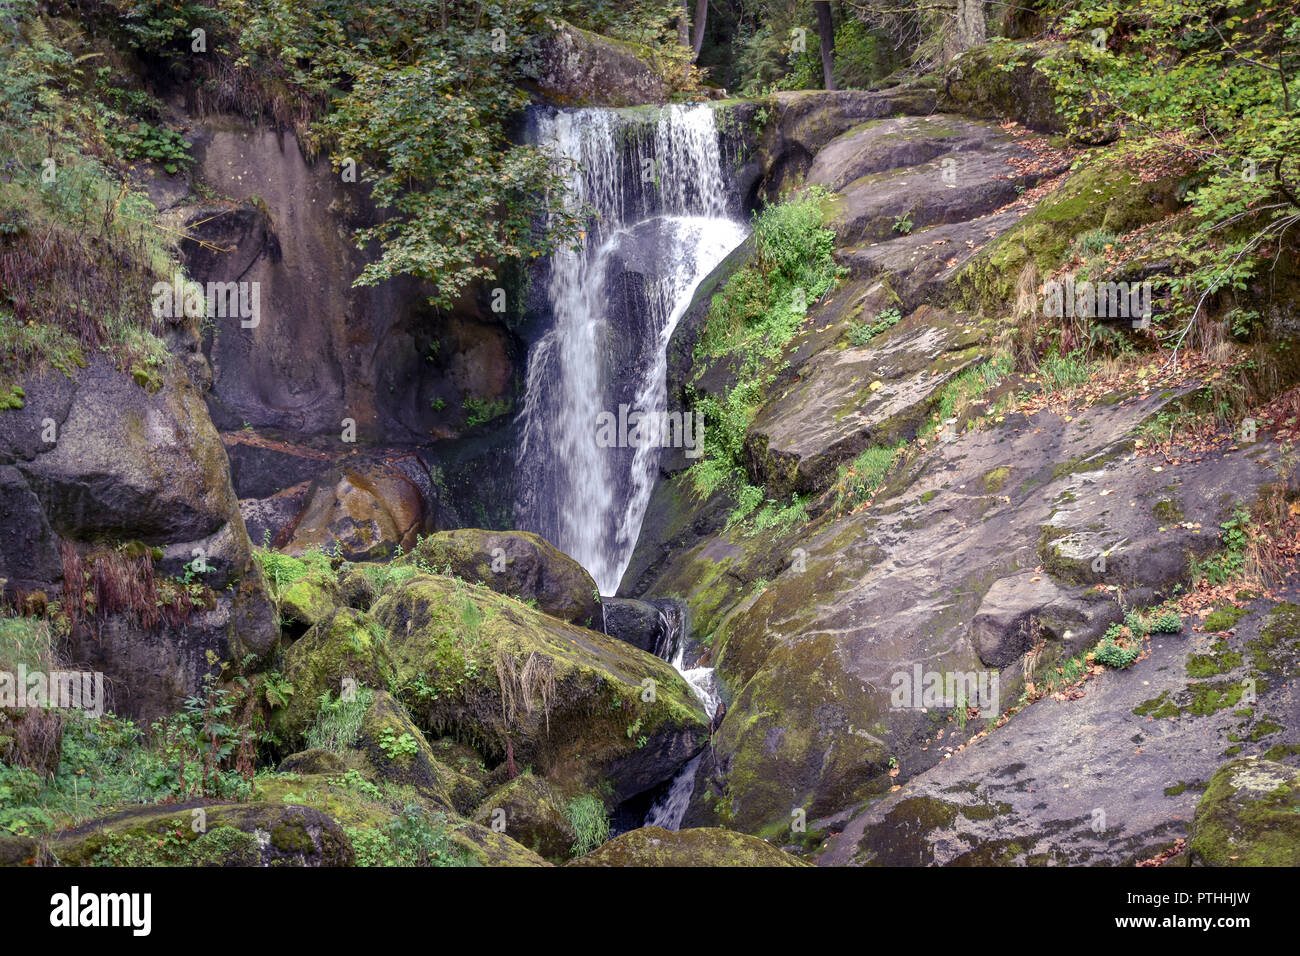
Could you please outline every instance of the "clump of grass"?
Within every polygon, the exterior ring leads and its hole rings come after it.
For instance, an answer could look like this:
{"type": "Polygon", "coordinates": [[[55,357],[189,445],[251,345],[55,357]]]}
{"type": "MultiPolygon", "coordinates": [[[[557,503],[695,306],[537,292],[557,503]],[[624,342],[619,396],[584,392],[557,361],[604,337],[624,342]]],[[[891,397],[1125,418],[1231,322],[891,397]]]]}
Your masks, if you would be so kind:
{"type": "Polygon", "coordinates": [[[863,451],[849,464],[840,466],[836,483],[836,508],[851,510],[866,501],[882,484],[890,469],[906,447],[905,443],[901,442],[889,447],[873,446],[863,451]]]}
{"type": "Polygon", "coordinates": [[[934,417],[941,423],[960,416],[973,403],[981,398],[1012,371],[1013,363],[1009,356],[1002,355],[978,366],[967,370],[954,377],[942,390],[934,417]]]}
{"type": "Polygon", "coordinates": [[[1108,245],[1113,245],[1118,239],[1116,234],[1103,228],[1095,228],[1078,236],[1075,241],[1077,248],[1086,256],[1093,256],[1103,253],[1108,245]]]}
{"type": "Polygon", "coordinates": [[[1086,384],[1090,379],[1093,370],[1083,350],[1077,349],[1063,356],[1053,350],[1039,362],[1039,372],[1042,377],[1042,389],[1046,392],[1061,391],[1086,384]]]}
{"type": "Polygon", "coordinates": [[[594,850],[609,839],[609,817],[603,801],[595,794],[589,793],[568,801],[564,809],[565,816],[575,832],[575,841],[571,850],[575,857],[584,855],[594,850]]]}
{"type": "Polygon", "coordinates": [[[305,735],[307,748],[319,748],[342,754],[354,743],[361,730],[365,715],[373,701],[373,693],[365,687],[358,687],[349,699],[333,699],[328,691],[320,695],[317,715],[305,735]]]}

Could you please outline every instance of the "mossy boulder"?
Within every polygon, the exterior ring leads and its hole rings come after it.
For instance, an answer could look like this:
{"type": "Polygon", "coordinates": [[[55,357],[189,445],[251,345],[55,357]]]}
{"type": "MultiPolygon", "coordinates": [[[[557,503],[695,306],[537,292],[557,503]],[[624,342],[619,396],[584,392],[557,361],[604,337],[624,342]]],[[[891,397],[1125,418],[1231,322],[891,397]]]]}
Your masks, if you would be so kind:
{"type": "Polygon", "coordinates": [[[434,534],[424,538],[406,560],[436,573],[450,573],[471,583],[477,583],[527,603],[548,614],[584,627],[599,628],[601,621],[600,599],[595,582],[582,566],[538,535],[526,532],[495,532],[476,529],[459,529],[434,534]]]}
{"type": "Polygon", "coordinates": [[[1300,769],[1276,762],[1247,756],[1226,764],[1215,773],[1195,812],[1188,844],[1192,862],[1214,866],[1300,866],[1300,769]]]}
{"type": "Polygon", "coordinates": [[[284,587],[278,595],[282,621],[309,627],[326,622],[344,602],[340,588],[333,574],[317,569],[311,569],[284,587]]]}
{"type": "Polygon", "coordinates": [[[286,650],[282,663],[283,674],[295,689],[286,706],[272,710],[270,726],[288,746],[295,746],[302,742],[304,733],[317,716],[322,695],[338,698],[347,686],[382,689],[388,686],[392,672],[385,648],[383,631],[370,615],[350,608],[344,608],[337,611],[327,620],[316,625],[286,650]],[[355,685],[344,685],[345,680],[354,681],[355,685]]]}
{"type": "Polygon", "coordinates": [[[420,575],[387,590],[372,613],[389,634],[389,651],[395,668],[397,693],[424,729],[468,742],[493,762],[531,768],[567,794],[590,789],[608,779],[616,801],[643,791],[670,777],[707,739],[707,720],[684,680],[666,662],[601,633],[579,628],[528,608],[493,591],[436,575],[420,575]]]}
{"type": "Polygon", "coordinates": [[[500,774],[489,771],[482,756],[470,747],[449,737],[440,737],[430,741],[430,745],[445,774],[443,783],[458,813],[467,816],[471,816],[492,788],[493,782],[500,774]]]}
{"type": "Polygon", "coordinates": [[[446,785],[455,786],[455,772],[439,763],[423,734],[413,722],[403,706],[386,691],[374,691],[372,702],[363,719],[360,732],[345,758],[346,765],[358,769],[370,779],[409,786],[422,796],[442,807],[450,808],[454,805],[446,785]]]}
{"type": "Polygon", "coordinates": [[[34,863],[38,849],[36,841],[29,837],[0,834],[0,867],[22,866],[34,863]]]}
{"type": "Polygon", "coordinates": [[[568,859],[575,839],[574,830],[565,816],[552,789],[543,779],[525,772],[513,779],[486,798],[473,815],[474,822],[502,833],[545,858],[552,860],[568,859]]]}
{"type": "Polygon", "coordinates": [[[651,49],[640,44],[599,35],[558,20],[547,20],[549,32],[541,38],[539,56],[523,66],[524,72],[547,100],[562,106],[632,106],[663,103],[668,97],[669,89],[652,64],[655,55],[651,49]]]}
{"type": "Polygon", "coordinates": [[[433,866],[545,866],[546,861],[505,834],[477,824],[426,800],[409,787],[387,783],[374,784],[354,773],[302,776],[291,774],[258,778],[258,800],[268,803],[314,807],[330,815],[337,822],[354,847],[358,866],[417,865],[416,855],[433,847],[436,858],[428,861],[433,866]],[[419,832],[412,832],[414,823],[419,832]]]}
{"type": "Polygon", "coordinates": [[[1148,181],[1121,163],[1098,163],[1074,174],[1041,201],[1015,225],[976,255],[953,281],[968,304],[991,314],[1001,314],[1009,303],[1016,301],[1019,288],[1034,289],[1059,268],[1076,236],[1098,228],[1120,235],[1167,215],[1178,207],[1176,192],[1180,177],[1177,173],[1148,181]]]}
{"type": "Polygon", "coordinates": [[[325,748],[312,748],[289,755],[276,768],[277,773],[290,773],[308,775],[341,772],[347,769],[344,757],[325,748]]]}
{"type": "Polygon", "coordinates": [[[569,862],[569,866],[624,867],[798,867],[811,865],[758,838],[720,828],[701,828],[671,831],[656,827],[642,827],[610,840],[594,851],[569,862]]]}
{"type": "Polygon", "coordinates": [[[1065,132],[1066,124],[1056,112],[1054,87],[1048,76],[1036,69],[1039,61],[1065,52],[1066,46],[1060,43],[1014,44],[1004,41],[996,41],[963,52],[953,59],[942,78],[940,108],[993,119],[1011,119],[1035,130],[1054,133],[1065,132]]]}
{"type": "Polygon", "coordinates": [[[362,611],[369,610],[378,596],[378,589],[374,577],[366,572],[360,567],[352,567],[341,574],[339,581],[341,595],[344,604],[362,611]]]}
{"type": "Polygon", "coordinates": [[[46,846],[53,858],[62,866],[112,865],[127,866],[351,866],[355,861],[354,850],[339,824],[328,815],[312,807],[280,805],[258,802],[237,805],[193,800],[189,804],[155,806],[110,816],[59,834],[46,846]]]}

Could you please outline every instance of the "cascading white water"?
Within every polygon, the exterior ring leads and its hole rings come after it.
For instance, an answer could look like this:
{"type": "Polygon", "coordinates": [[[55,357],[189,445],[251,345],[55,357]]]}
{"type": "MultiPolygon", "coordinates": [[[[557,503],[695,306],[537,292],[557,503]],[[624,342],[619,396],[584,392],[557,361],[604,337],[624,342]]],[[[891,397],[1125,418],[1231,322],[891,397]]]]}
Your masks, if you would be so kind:
{"type": "MultiPolygon", "coordinates": [[[[714,669],[707,667],[686,668],[685,655],[689,636],[687,632],[688,622],[682,609],[675,608],[671,611],[661,611],[662,638],[656,652],[671,663],[687,682],[711,719],[716,712],[719,700],[714,669]]],[[[705,752],[701,751],[685,765],[673,780],[668,790],[651,808],[643,824],[673,830],[679,829],[694,791],[696,772],[705,752]]]]}
{"type": "Polygon", "coordinates": [[[537,117],[535,138],[569,169],[567,202],[572,210],[594,209],[594,218],[579,249],[561,249],[552,256],[548,293],[554,324],[530,350],[518,463],[523,485],[532,493],[515,508],[518,527],[538,532],[592,573],[601,594],[615,594],[635,546],[650,497],[661,448],[648,442],[631,449],[600,447],[596,438],[599,414],[618,415],[620,402],[643,412],[689,411],[666,409],[666,347],[698,284],[746,236],[746,226],[728,213],[715,111],[703,106],[665,106],[650,129],[641,116],[600,109],[559,110],[537,117]],[[626,307],[628,289],[611,287],[611,277],[636,275],[646,315],[641,328],[618,327],[610,321],[616,297],[626,307]],[[616,369],[613,355],[630,355],[616,369]]]}

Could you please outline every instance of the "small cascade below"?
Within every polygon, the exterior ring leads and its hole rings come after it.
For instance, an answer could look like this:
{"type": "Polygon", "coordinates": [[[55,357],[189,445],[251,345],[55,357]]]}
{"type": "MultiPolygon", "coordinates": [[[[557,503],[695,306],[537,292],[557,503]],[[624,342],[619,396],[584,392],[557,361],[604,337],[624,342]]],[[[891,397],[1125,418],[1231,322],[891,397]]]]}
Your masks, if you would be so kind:
{"type": "MultiPolygon", "coordinates": [[[[718,708],[719,699],[714,669],[709,667],[687,668],[684,662],[689,635],[688,621],[684,608],[674,604],[662,608],[660,614],[662,630],[656,651],[657,655],[670,662],[686,681],[701,703],[708,717],[712,719],[718,708]]],[[[697,770],[704,755],[703,750],[683,766],[666,791],[651,807],[643,825],[660,827],[670,830],[678,830],[693,794],[697,770]]]]}
{"type": "Polygon", "coordinates": [[[532,138],[567,168],[569,209],[593,213],[580,247],[559,249],[550,259],[546,298],[554,322],[529,351],[518,463],[522,491],[516,507],[516,527],[539,533],[589,570],[601,594],[615,594],[633,552],[651,494],[664,440],[687,447],[702,436],[702,425],[666,434],[659,429],[663,414],[686,416],[690,409],[667,409],[665,349],[699,282],[742,242],[748,230],[729,203],[722,163],[722,146],[712,107],[667,105],[649,122],[644,112],[589,109],[539,111],[532,116],[532,138]],[[603,415],[619,420],[637,411],[654,417],[632,441],[633,428],[621,429],[615,447],[603,447],[597,429],[603,415]]]}

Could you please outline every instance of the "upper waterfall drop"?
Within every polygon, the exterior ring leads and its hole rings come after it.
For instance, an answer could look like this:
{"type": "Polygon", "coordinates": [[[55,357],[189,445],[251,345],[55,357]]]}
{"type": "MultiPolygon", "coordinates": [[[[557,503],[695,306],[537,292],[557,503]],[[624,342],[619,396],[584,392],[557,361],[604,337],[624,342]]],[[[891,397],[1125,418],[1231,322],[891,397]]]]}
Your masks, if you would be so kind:
{"type": "Polygon", "coordinates": [[[667,409],[665,349],[698,284],[748,233],[737,209],[730,209],[715,112],[711,107],[670,105],[647,122],[644,112],[586,109],[549,111],[533,115],[533,139],[566,167],[568,208],[592,213],[579,249],[561,248],[551,258],[547,297],[554,322],[530,350],[517,461],[524,491],[515,506],[518,527],[540,533],[591,572],[601,594],[615,594],[635,545],[654,484],[661,451],[657,440],[603,448],[596,435],[601,414],[620,419],[620,406],[645,413],[687,413],[688,409],[667,409]]]}

